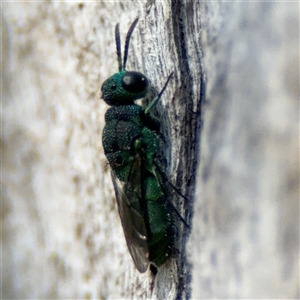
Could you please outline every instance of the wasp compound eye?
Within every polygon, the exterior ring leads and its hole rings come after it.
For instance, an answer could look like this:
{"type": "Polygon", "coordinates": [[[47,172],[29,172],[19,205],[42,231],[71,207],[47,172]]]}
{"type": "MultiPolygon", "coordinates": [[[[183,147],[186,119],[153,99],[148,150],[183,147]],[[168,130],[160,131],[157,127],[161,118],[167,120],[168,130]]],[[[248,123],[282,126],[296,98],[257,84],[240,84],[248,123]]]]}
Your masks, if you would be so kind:
{"type": "Polygon", "coordinates": [[[128,71],[124,73],[121,83],[122,83],[122,86],[126,91],[134,93],[140,93],[146,90],[148,86],[148,80],[145,75],[144,75],[141,73],[133,71],[128,71]]]}

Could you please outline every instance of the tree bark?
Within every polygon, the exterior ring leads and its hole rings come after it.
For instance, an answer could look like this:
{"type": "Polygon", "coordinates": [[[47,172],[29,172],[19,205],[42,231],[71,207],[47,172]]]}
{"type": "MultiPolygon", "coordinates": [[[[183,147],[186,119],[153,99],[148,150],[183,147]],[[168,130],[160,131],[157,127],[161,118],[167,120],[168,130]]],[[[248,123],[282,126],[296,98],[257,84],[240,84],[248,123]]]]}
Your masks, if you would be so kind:
{"type": "Polygon", "coordinates": [[[184,0],[158,1],[152,0],[147,2],[51,3],[2,3],[2,76],[3,114],[2,147],[3,165],[2,188],[3,203],[2,210],[2,299],[60,298],[161,299],[238,298],[299,298],[299,107],[299,3],[231,3],[184,0]],[[174,75],[157,108],[156,114],[160,119],[168,179],[189,199],[185,200],[174,192],[169,198],[190,226],[186,227],[175,215],[176,242],[173,257],[160,268],[155,276],[149,271],[141,275],[135,268],[127,249],[118,214],[109,170],[102,147],[101,137],[107,105],[101,100],[99,90],[105,79],[118,71],[113,27],[120,22],[122,46],[129,26],[138,15],[139,21],[130,44],[127,68],[144,73],[150,80],[155,90],[160,91],[170,73],[174,70],[174,75]]]}

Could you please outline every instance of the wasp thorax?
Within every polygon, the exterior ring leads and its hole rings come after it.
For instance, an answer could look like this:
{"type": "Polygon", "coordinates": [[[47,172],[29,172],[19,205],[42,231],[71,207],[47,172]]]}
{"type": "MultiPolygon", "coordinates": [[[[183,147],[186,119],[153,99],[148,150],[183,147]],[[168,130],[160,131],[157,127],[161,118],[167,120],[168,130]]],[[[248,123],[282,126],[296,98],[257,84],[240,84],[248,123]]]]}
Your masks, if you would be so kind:
{"type": "Polygon", "coordinates": [[[133,71],[126,71],[123,76],[122,79],[122,85],[125,90],[134,93],[140,93],[146,90],[147,89],[149,84],[147,79],[146,76],[141,73],[133,71]]]}

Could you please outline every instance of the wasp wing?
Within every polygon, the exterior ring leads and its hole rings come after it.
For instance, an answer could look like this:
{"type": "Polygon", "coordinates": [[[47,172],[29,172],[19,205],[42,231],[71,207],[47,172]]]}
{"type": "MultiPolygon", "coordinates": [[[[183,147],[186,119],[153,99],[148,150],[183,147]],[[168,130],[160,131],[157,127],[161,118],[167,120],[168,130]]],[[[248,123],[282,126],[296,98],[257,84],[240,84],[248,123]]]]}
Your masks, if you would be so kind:
{"type": "Polygon", "coordinates": [[[128,248],[137,269],[142,273],[147,270],[149,263],[149,250],[147,238],[147,230],[144,217],[143,218],[141,204],[142,199],[141,184],[142,177],[141,160],[138,154],[132,162],[127,182],[123,182],[118,179],[114,171],[112,169],[112,179],[117,200],[119,213],[123,229],[128,248]]]}

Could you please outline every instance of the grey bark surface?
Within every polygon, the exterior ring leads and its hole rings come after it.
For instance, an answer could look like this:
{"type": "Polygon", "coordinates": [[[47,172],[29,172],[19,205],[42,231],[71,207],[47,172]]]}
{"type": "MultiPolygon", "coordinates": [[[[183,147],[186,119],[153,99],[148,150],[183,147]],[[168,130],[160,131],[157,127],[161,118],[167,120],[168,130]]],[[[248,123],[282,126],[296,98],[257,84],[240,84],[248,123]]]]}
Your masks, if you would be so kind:
{"type": "Polygon", "coordinates": [[[206,91],[206,103],[203,108],[203,126],[201,136],[200,167],[197,174],[197,188],[194,210],[194,225],[188,248],[192,248],[193,274],[192,294],[194,298],[202,298],[275,299],[282,298],[295,299],[299,298],[299,217],[299,12],[299,3],[287,2],[277,3],[227,3],[217,2],[204,4],[201,11],[202,23],[201,45],[204,53],[204,67],[207,80],[206,91]]]}
{"type": "Polygon", "coordinates": [[[187,1],[152,1],[139,2],[98,2],[92,3],[36,2],[2,3],[2,142],[2,295],[2,299],[120,299],[299,298],[299,7],[299,3],[243,3],[187,1]],[[117,71],[117,60],[115,52],[114,27],[119,21],[123,43],[129,25],[138,15],[140,19],[129,46],[128,69],[145,73],[155,89],[159,91],[170,73],[174,70],[174,75],[157,108],[156,114],[161,121],[167,172],[171,181],[188,197],[188,202],[174,195],[172,202],[191,226],[190,230],[177,220],[175,255],[161,267],[155,277],[149,271],[142,275],[136,270],[127,249],[118,214],[110,174],[102,148],[101,135],[104,124],[104,114],[108,106],[101,100],[99,91],[103,81],[117,71]]]}

